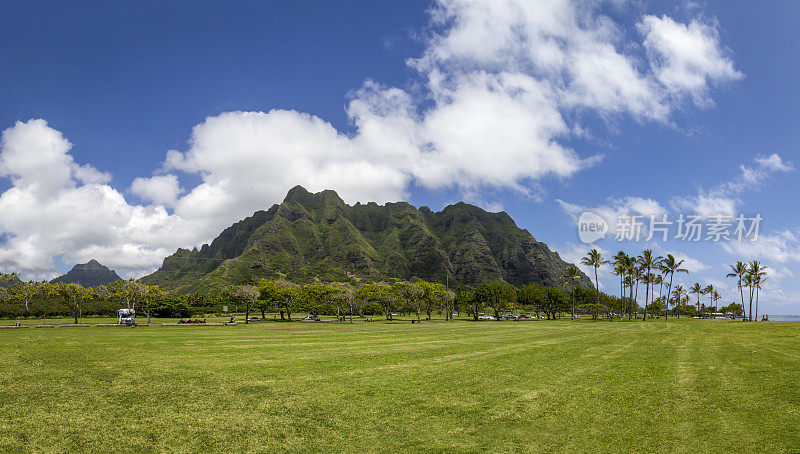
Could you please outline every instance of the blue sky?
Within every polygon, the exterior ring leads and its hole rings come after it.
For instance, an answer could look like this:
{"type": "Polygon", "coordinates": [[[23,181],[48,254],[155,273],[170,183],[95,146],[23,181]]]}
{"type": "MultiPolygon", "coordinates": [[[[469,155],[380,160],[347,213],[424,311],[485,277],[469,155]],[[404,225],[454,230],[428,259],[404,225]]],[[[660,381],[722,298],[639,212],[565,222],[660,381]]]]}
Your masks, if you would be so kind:
{"type": "MultiPolygon", "coordinates": [[[[679,242],[621,244],[608,237],[595,244],[610,254],[621,248],[633,253],[647,247],[681,254],[695,269],[681,284],[715,282],[728,302],[734,298],[734,287],[723,266],[739,258],[759,258],[773,270],[760,305],[768,313],[800,313],[800,288],[793,277],[800,272],[800,216],[793,210],[800,187],[796,176],[800,88],[797,84],[800,6],[795,2],[770,2],[768,8],[754,2],[473,2],[446,0],[430,2],[135,2],[127,5],[104,2],[6,2],[0,24],[0,129],[6,130],[0,161],[0,268],[45,278],[94,257],[131,277],[148,272],[176,248],[202,243],[239,218],[279,201],[292,184],[336,189],[349,201],[404,199],[436,209],[459,200],[509,212],[520,225],[572,261],[588,248],[579,241],[574,216],[585,209],[617,214],[643,209],[672,216],[699,211],[702,196],[723,211],[764,216],[760,241],[747,245],[679,242]]],[[[613,290],[614,277],[604,275],[602,285],[613,290]]]]}

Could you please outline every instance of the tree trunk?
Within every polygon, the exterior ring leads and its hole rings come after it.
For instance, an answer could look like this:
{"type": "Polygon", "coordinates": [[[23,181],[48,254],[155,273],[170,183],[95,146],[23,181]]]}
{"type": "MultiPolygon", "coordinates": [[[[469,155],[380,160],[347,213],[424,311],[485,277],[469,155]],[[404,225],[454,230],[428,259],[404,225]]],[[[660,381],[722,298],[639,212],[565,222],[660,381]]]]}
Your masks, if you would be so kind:
{"type": "Polygon", "coordinates": [[[759,294],[759,290],[760,289],[756,288],[756,307],[755,318],[757,322],[758,320],[757,321],[758,312],[758,306],[759,294]]]}
{"type": "MultiPolygon", "coordinates": [[[[647,308],[649,297],[649,290],[650,284],[648,283],[650,282],[646,283],[646,296],[644,310],[644,314],[643,321],[646,321],[647,317],[647,308]]],[[[648,275],[649,273],[649,268],[647,271],[648,275]]]]}
{"type": "Polygon", "coordinates": [[[575,294],[575,288],[573,284],[572,297],[572,312],[571,316],[573,321],[575,318],[575,297],[574,292],[575,294]]]}
{"type": "Polygon", "coordinates": [[[596,295],[596,306],[594,312],[594,321],[597,321],[597,311],[599,307],[600,303],[599,283],[598,276],[598,268],[599,267],[595,266],[596,290],[597,294],[596,295]]]}
{"type": "Polygon", "coordinates": [[[744,310],[745,306],[744,305],[743,292],[741,280],[741,275],[739,275],[738,288],[739,286],[741,301],[742,305],[743,317],[744,319],[746,316],[746,314],[744,314],[744,310]]]}
{"type": "Polygon", "coordinates": [[[634,291],[633,285],[633,281],[631,281],[631,284],[629,288],[630,302],[630,306],[628,315],[629,321],[632,318],[634,309],[633,308],[634,301],[633,297],[634,295],[633,291],[634,291]]]}
{"type": "Polygon", "coordinates": [[[665,317],[665,321],[666,321],[668,317],[669,305],[669,295],[670,295],[673,282],[673,276],[674,272],[671,272],[670,275],[670,284],[669,282],[667,297],[665,307],[666,305],[665,317]]]}

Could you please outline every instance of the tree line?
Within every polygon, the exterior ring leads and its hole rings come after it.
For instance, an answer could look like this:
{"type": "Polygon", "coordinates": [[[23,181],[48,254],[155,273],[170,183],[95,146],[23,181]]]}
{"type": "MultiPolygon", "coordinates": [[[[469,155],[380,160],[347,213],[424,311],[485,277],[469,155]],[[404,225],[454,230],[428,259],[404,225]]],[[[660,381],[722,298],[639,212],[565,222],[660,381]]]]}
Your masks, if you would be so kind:
{"type": "MultiPolygon", "coordinates": [[[[682,285],[675,283],[675,275],[689,272],[683,266],[684,260],[679,260],[669,253],[664,257],[656,256],[651,249],[644,250],[637,256],[629,255],[623,251],[618,251],[609,261],[596,249],[592,249],[581,260],[582,265],[593,267],[597,300],[593,314],[597,320],[597,310],[602,307],[600,303],[601,295],[599,288],[598,270],[605,265],[610,265],[612,273],[619,277],[619,300],[628,302],[622,305],[620,315],[638,319],[639,309],[639,288],[643,287],[645,300],[642,312],[642,320],[654,314],[663,314],[666,320],[670,315],[692,315],[708,312],[714,313],[719,312],[735,316],[745,316],[750,320],[757,319],[759,293],[766,278],[766,267],[757,260],[747,263],[739,261],[730,266],[731,270],[726,277],[737,279],[737,289],[740,293],[741,304],[734,302],[719,308],[717,303],[722,298],[714,285],[710,283],[704,286],[697,282],[687,289],[682,285]],[[697,295],[696,308],[691,306],[689,293],[697,295]],[[701,295],[709,297],[709,306],[700,300],[701,295]],[[745,303],[745,288],[749,296],[749,311],[745,303]],[[755,318],[753,314],[753,305],[755,301],[755,318]]],[[[580,276],[577,267],[569,266],[563,276],[564,286],[574,285],[580,276]]]]}
{"type": "Polygon", "coordinates": [[[303,285],[282,279],[264,280],[242,285],[232,285],[219,295],[190,294],[184,295],[165,293],[156,286],[149,286],[134,280],[121,281],[105,286],[85,288],[75,284],[21,281],[16,274],[0,274],[0,317],[71,314],[77,324],[82,315],[115,315],[118,308],[137,310],[150,321],[151,314],[160,317],[187,317],[194,314],[220,312],[223,304],[235,304],[234,310],[241,308],[248,320],[254,311],[260,311],[263,318],[269,311],[280,315],[281,320],[292,321],[292,315],[301,312],[316,315],[332,315],[342,321],[356,317],[382,315],[390,321],[396,313],[429,319],[436,313],[451,321],[455,315],[467,315],[476,321],[487,310],[497,319],[508,313],[528,312],[550,319],[560,318],[564,313],[574,319],[583,314],[597,320],[601,315],[611,320],[616,316],[628,319],[693,315],[703,312],[721,312],[736,316],[745,314],[745,293],[749,303],[749,319],[757,318],[759,293],[766,279],[766,267],[756,260],[746,263],[740,261],[733,265],[727,276],[736,279],[742,302],[718,307],[719,293],[712,284],[695,283],[688,289],[675,281],[675,274],[689,274],[683,263],[672,255],[657,256],[648,248],[635,257],[619,250],[609,261],[596,249],[591,249],[580,263],[594,269],[594,289],[577,285],[582,275],[575,265],[567,266],[558,288],[529,284],[515,287],[501,280],[483,282],[472,288],[458,287],[451,289],[442,284],[423,281],[369,282],[360,284],[315,282],[303,285]],[[619,277],[619,296],[599,291],[598,269],[611,265],[613,274],[619,277]],[[640,306],[640,287],[644,294],[644,305],[640,306]],[[697,295],[696,306],[692,304],[690,294],[697,295]],[[709,304],[701,301],[701,296],[707,296],[709,304]]]}
{"type": "Polygon", "coordinates": [[[145,315],[149,323],[151,315],[160,316],[189,316],[189,307],[183,299],[163,292],[156,286],[149,286],[134,280],[123,280],[107,285],[87,289],[75,283],[51,283],[44,281],[20,281],[16,274],[0,274],[0,315],[7,317],[20,317],[55,315],[71,315],[77,325],[82,315],[116,315],[117,310],[121,308],[137,310],[145,315]]]}

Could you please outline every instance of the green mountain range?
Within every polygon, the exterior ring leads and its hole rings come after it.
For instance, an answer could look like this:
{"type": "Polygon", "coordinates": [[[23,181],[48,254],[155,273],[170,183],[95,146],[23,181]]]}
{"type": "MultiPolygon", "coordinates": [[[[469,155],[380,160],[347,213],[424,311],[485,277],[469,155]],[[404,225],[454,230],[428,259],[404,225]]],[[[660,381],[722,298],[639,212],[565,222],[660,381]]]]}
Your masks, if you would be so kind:
{"type": "Polygon", "coordinates": [[[95,260],[91,260],[85,264],[77,264],[67,273],[52,280],[51,283],[57,283],[61,282],[68,283],[75,283],[87,288],[105,285],[121,280],[115,271],[109,269],[95,260]]]}
{"type": "MultiPolygon", "coordinates": [[[[181,249],[165,259],[160,269],[141,280],[145,283],[183,292],[223,290],[228,284],[238,284],[260,278],[284,277],[295,282],[324,281],[371,281],[418,278],[429,281],[472,286],[484,280],[502,280],[515,285],[530,283],[552,286],[560,285],[561,277],[568,264],[526,230],[519,228],[506,212],[492,213],[462,202],[434,212],[427,207],[416,208],[405,202],[378,204],[374,203],[347,205],[332,189],[313,194],[297,185],[289,191],[284,201],[265,211],[260,211],[224,230],[212,243],[193,250],[181,249]]],[[[589,287],[593,283],[583,274],[578,284],[589,287]]]]}

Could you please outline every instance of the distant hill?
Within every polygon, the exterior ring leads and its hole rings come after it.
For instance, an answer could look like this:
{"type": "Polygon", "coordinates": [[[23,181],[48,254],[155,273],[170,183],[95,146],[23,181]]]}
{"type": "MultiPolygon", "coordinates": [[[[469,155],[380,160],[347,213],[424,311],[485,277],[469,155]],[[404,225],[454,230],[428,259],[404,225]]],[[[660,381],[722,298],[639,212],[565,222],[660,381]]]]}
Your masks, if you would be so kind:
{"type": "Polygon", "coordinates": [[[104,266],[95,260],[90,260],[87,264],[76,264],[68,273],[52,280],[51,283],[57,283],[59,282],[79,284],[84,287],[95,287],[112,283],[122,279],[115,272],[104,266]]]}
{"type": "MultiPolygon", "coordinates": [[[[289,191],[283,203],[274,205],[267,211],[260,211],[224,230],[211,244],[192,250],[181,249],[165,259],[161,268],[141,280],[148,284],[156,284],[165,290],[193,291],[216,290],[253,279],[285,277],[296,282],[374,280],[415,278],[444,283],[447,277],[451,286],[459,284],[471,286],[483,281],[500,279],[515,285],[530,283],[553,286],[560,285],[561,276],[568,265],[544,243],[538,241],[527,231],[518,227],[506,212],[492,213],[462,202],[435,212],[424,206],[418,209],[406,202],[390,203],[381,206],[375,203],[347,205],[332,189],[313,194],[298,185],[289,191]]],[[[593,283],[583,274],[579,284],[590,287],[593,283]]]]}
{"type": "Polygon", "coordinates": [[[0,278],[0,288],[5,288],[18,283],[21,282],[19,278],[15,277],[13,279],[9,277],[10,278],[6,279],[0,278]]]}

